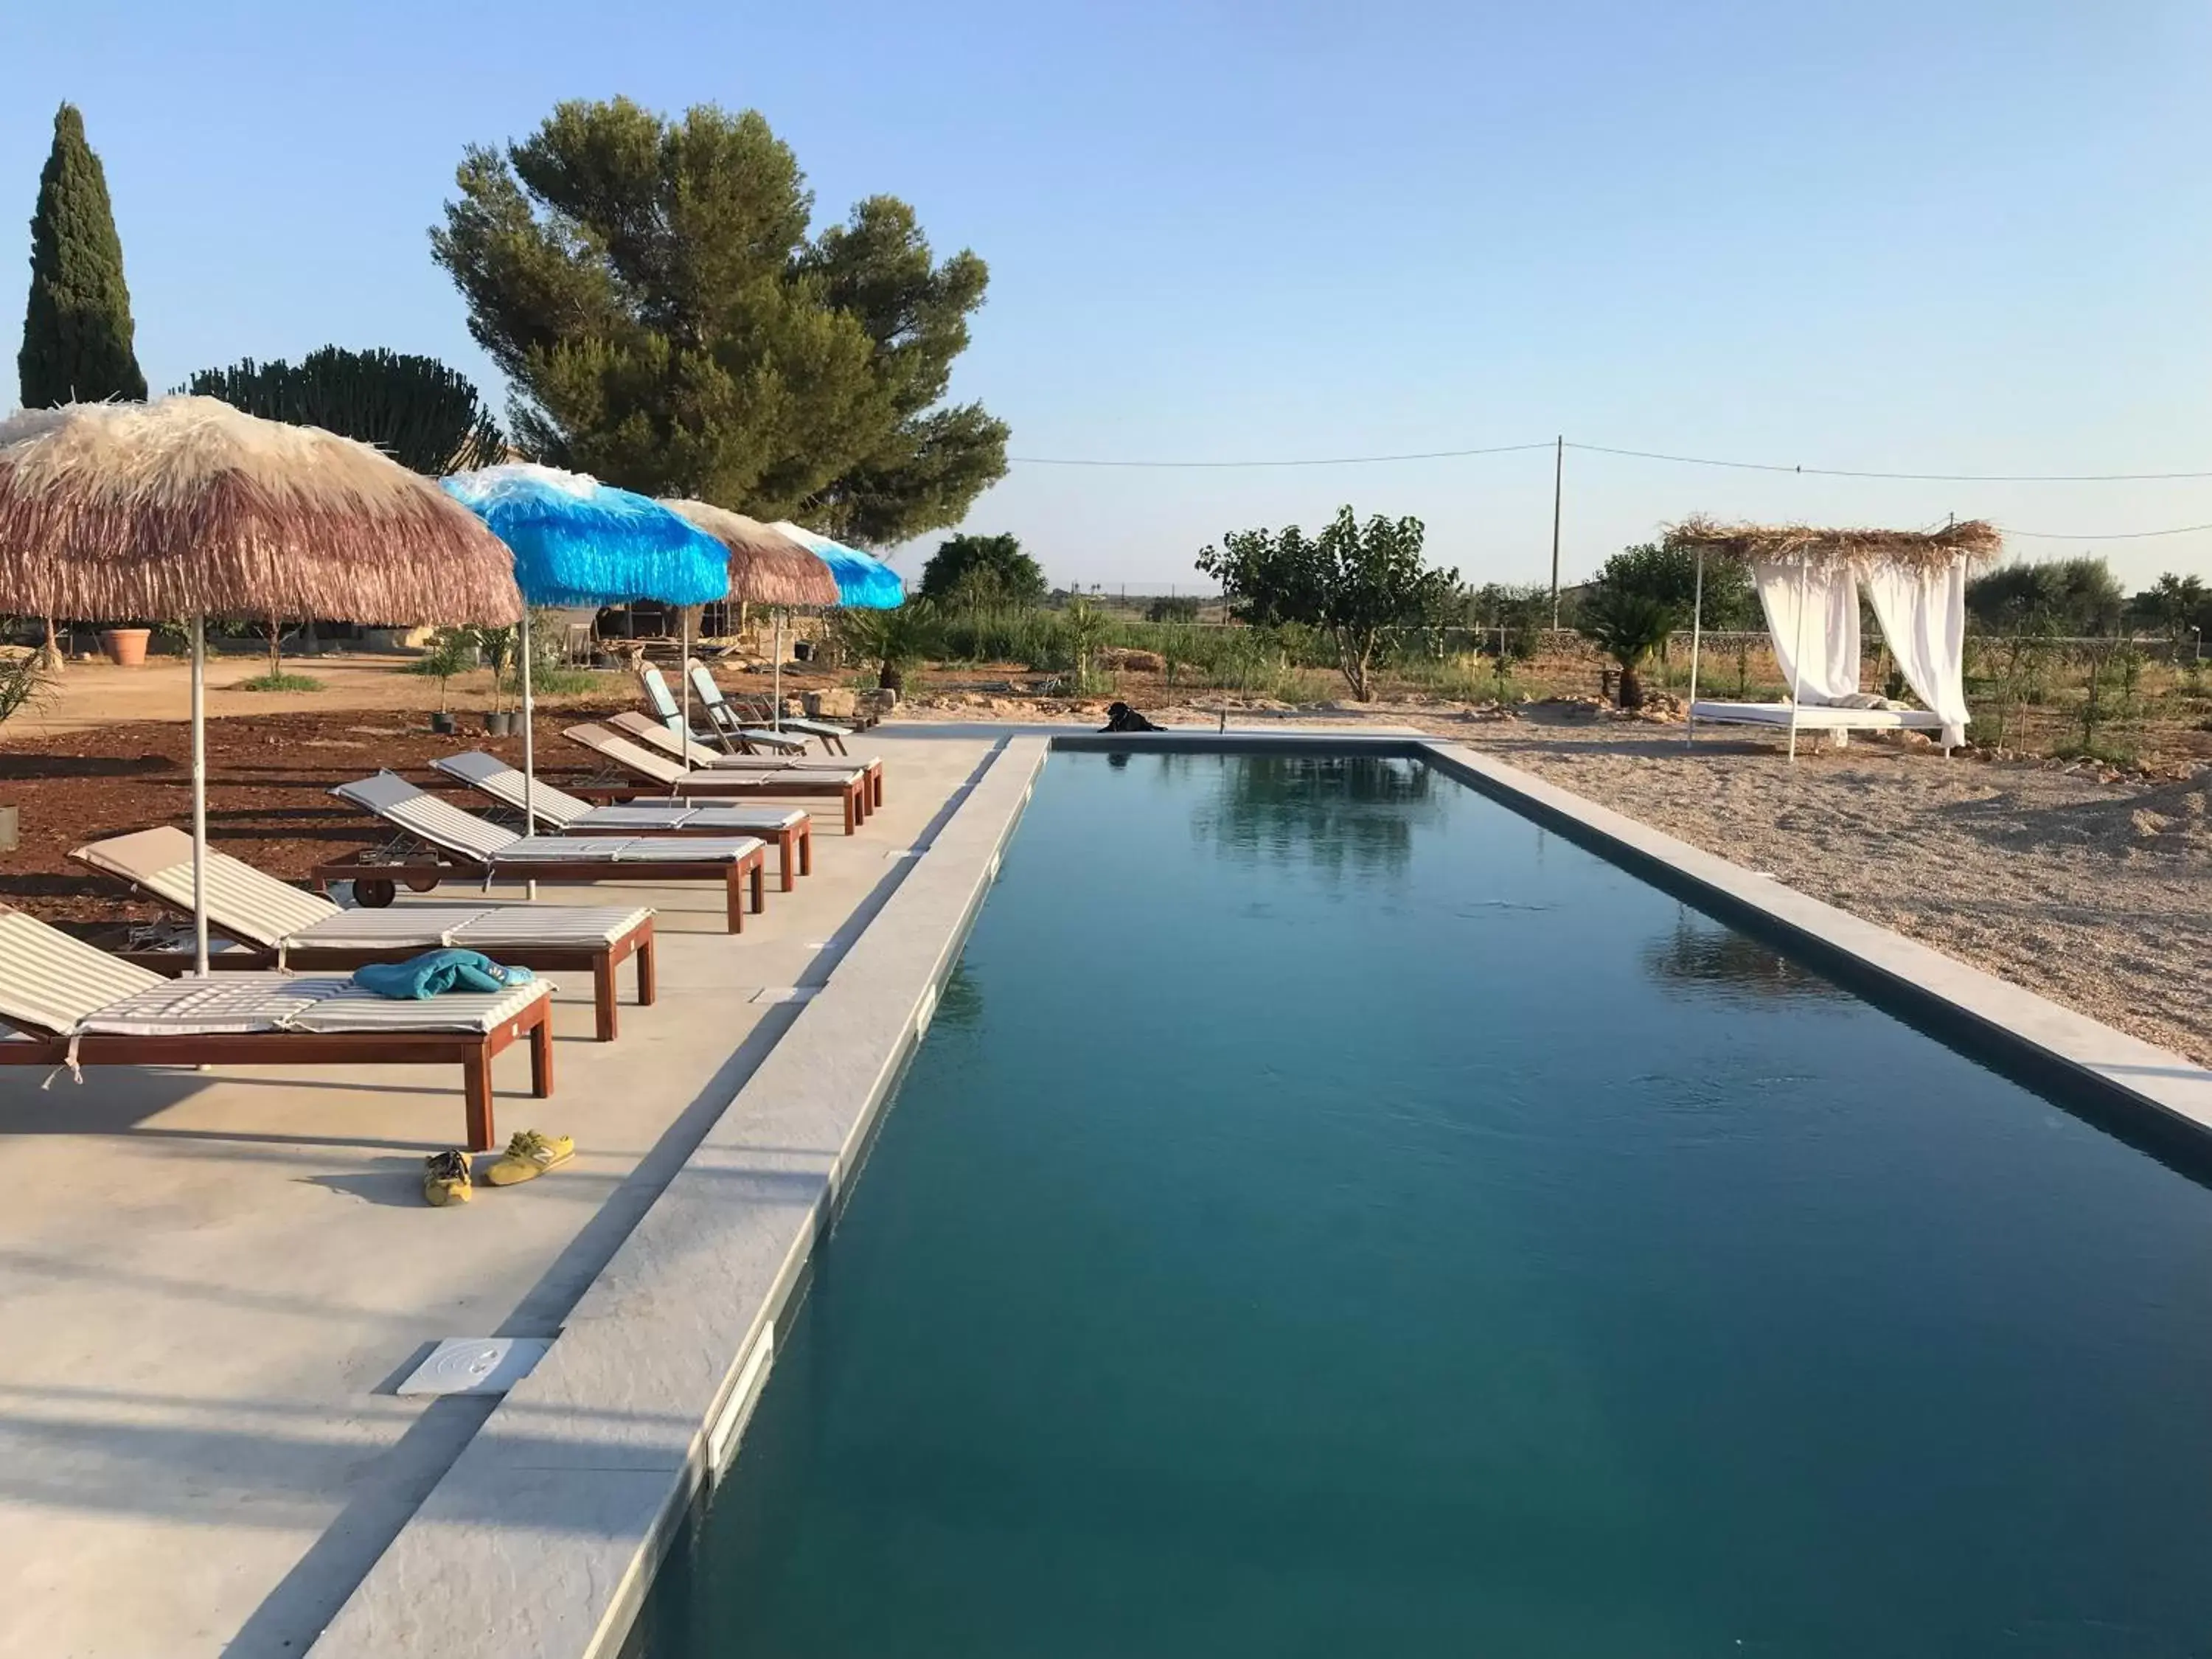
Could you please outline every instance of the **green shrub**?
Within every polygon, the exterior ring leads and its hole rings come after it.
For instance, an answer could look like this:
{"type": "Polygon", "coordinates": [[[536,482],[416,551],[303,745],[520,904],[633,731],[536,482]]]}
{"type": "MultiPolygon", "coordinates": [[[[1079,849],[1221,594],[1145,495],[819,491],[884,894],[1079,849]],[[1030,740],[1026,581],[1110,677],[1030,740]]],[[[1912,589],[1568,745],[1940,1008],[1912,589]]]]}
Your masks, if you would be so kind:
{"type": "Polygon", "coordinates": [[[315,692],[325,689],[324,682],[311,676],[287,672],[264,673],[238,683],[238,690],[259,692],[315,692]]]}

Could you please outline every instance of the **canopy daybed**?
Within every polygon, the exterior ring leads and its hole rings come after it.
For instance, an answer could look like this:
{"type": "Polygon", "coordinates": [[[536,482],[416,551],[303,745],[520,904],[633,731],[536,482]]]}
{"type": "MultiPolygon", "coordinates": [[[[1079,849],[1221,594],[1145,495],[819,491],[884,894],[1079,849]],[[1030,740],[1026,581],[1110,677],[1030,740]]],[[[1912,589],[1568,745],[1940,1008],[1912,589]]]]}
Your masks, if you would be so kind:
{"type": "Polygon", "coordinates": [[[1930,532],[1724,525],[1692,517],[1669,531],[1666,545],[1697,554],[1690,680],[1689,741],[1698,721],[1786,728],[1793,759],[1799,730],[1827,731],[1840,745],[1852,731],[1918,729],[1934,732],[1946,753],[1964,743],[1968,715],[1963,689],[1964,598],[1968,566],[1996,556],[2002,544],[1996,529],[1981,520],[1960,522],[1930,532]],[[1698,700],[1704,568],[1708,556],[1734,560],[1749,568],[1790,696],[1786,702],[1767,703],[1698,700]],[[1915,710],[1860,691],[1860,592],[1863,591],[1902,675],[1925,707],[1915,710]]]}

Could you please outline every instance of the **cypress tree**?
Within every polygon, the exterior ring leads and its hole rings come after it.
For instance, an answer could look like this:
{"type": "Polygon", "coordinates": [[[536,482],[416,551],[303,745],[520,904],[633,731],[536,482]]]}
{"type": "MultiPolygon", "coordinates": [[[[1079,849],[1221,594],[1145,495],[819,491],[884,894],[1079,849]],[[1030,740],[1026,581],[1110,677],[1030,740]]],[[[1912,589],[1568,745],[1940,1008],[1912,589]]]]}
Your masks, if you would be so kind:
{"type": "Polygon", "coordinates": [[[64,102],[55,117],[53,146],[44,168],[32,228],[32,279],[19,367],[23,405],[44,407],[70,401],[146,398],[148,385],[134,355],[134,332],[119,243],[102,165],[87,143],[81,112],[64,102]]]}

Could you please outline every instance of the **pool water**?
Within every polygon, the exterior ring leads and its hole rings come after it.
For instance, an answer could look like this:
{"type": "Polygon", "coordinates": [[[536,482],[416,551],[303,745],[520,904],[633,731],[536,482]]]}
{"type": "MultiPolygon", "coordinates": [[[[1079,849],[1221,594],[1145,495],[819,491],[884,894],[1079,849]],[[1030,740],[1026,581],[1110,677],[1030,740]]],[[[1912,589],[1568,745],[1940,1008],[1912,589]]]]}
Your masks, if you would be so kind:
{"type": "Polygon", "coordinates": [[[1405,761],[1060,754],[1053,757],[949,991],[798,1313],[731,1476],[664,1571],[634,1640],[649,1656],[2176,1656],[2212,1653],[2212,1200],[2191,1180],[1470,790],[1405,761]]]}

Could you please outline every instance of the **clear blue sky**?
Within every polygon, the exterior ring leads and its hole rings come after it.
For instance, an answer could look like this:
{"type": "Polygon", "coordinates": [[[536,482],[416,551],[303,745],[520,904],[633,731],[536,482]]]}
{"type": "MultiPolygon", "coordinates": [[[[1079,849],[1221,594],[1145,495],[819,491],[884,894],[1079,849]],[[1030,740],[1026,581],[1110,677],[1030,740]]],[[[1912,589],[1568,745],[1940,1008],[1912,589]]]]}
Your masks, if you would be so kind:
{"type": "MultiPolygon", "coordinates": [[[[1017,455],[1196,459],[1341,455],[1569,438],[1632,448],[1878,470],[2018,473],[2212,469],[2212,11],[2185,0],[1806,0],[1802,4],[1403,3],[856,5],[291,4],[79,3],[12,9],[0,37],[0,216],[9,227],[0,307],[21,307],[29,216],[58,100],[80,104],[113,191],[146,372],[161,387],[202,366],[341,343],[432,352],[498,386],[426,243],[464,144],[522,137],[562,97],[623,94],[667,111],[700,101],[763,109],[807,168],[825,219],[873,191],[909,198],[941,252],[970,246],[991,263],[992,290],[955,386],[1012,422],[1017,455]]],[[[1226,528],[1325,518],[1339,502],[1425,519],[1432,550],[1472,579],[1540,580],[1550,557],[1550,456],[1294,471],[1080,471],[1023,465],[976,505],[969,528],[1016,531],[1060,581],[1192,586],[1192,552],[1226,528]]],[[[1875,483],[1708,471],[1569,453],[1565,541],[1568,576],[1685,512],[1899,524],[1983,514],[2011,528],[2110,533],[2212,522],[2212,480],[2094,486],[1875,483]]],[[[2015,543],[2034,555],[2095,546],[2135,583],[2168,568],[2212,573],[2210,532],[2154,540],[2015,543]]]]}

